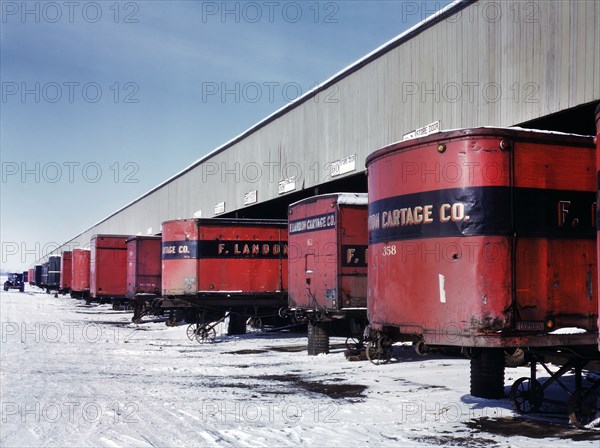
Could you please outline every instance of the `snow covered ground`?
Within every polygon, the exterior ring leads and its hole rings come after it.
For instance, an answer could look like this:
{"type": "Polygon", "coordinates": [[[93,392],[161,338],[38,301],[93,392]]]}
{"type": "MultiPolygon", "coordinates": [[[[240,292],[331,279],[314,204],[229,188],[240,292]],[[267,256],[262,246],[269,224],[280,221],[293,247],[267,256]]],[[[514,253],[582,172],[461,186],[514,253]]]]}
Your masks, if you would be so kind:
{"type": "MultiPolygon", "coordinates": [[[[544,408],[547,413],[525,419],[516,416],[508,399],[484,400],[469,396],[469,362],[465,359],[442,356],[419,357],[408,347],[396,346],[394,363],[376,366],[368,362],[349,362],[344,358],[343,339],[332,339],[332,354],[307,357],[304,334],[251,334],[240,337],[219,336],[214,344],[203,345],[187,340],[184,326],[169,328],[159,321],[135,325],[130,322],[131,314],[112,310],[108,305],[90,306],[62,295],[57,299],[33,287],[23,293],[12,291],[0,294],[2,336],[0,385],[1,405],[0,446],[103,446],[178,447],[201,446],[422,446],[515,447],[582,446],[599,447],[599,430],[580,430],[566,426],[566,410],[560,407],[544,408]]],[[[506,368],[506,392],[517,377],[528,376],[528,368],[506,368]]]]}

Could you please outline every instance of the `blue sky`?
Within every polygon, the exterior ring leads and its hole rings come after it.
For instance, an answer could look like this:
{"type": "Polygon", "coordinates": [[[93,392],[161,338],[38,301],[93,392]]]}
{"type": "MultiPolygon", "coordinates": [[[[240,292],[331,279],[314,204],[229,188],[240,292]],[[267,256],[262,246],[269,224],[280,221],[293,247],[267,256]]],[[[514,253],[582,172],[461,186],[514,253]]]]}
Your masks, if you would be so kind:
{"type": "Polygon", "coordinates": [[[109,2],[18,2],[2,2],[0,57],[1,98],[0,107],[0,156],[2,161],[0,236],[2,244],[1,270],[25,269],[53,245],[66,241],[284,105],[298,92],[305,92],[450,2],[446,1],[232,2],[157,1],[109,2]],[[240,95],[209,95],[207,89],[234,88],[238,82],[240,95]],[[273,86],[271,99],[265,82],[273,86]]]}

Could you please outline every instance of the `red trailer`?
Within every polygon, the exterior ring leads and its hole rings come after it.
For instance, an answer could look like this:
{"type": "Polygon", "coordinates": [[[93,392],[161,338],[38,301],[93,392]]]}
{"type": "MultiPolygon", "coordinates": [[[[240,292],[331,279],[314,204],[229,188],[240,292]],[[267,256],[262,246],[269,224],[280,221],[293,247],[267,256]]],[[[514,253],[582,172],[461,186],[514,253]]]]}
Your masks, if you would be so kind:
{"type": "Polygon", "coordinates": [[[193,325],[187,335],[201,342],[213,340],[215,335],[213,322],[223,320],[227,314],[230,319],[229,332],[238,334],[246,332],[246,320],[250,315],[259,326],[262,313],[270,313],[287,305],[287,222],[279,220],[219,219],[184,219],[162,223],[162,309],[170,309],[171,313],[168,324],[173,322],[175,308],[193,308],[198,323],[193,325]]]}
{"type": "Polygon", "coordinates": [[[288,305],[296,321],[309,321],[308,336],[308,355],[328,353],[329,333],[348,337],[348,349],[362,345],[362,336],[367,323],[366,297],[367,293],[367,236],[368,199],[366,193],[332,193],[308,198],[290,205],[288,211],[289,259],[289,280],[288,305]]]}
{"type": "MultiPolygon", "coordinates": [[[[600,197],[600,102],[596,109],[595,114],[596,134],[595,138],[596,144],[596,159],[597,181],[597,191],[596,204],[600,203],[599,201],[600,197]]],[[[599,232],[597,235],[597,241],[600,241],[600,209],[597,205],[596,210],[596,225],[599,232]]],[[[600,302],[599,300],[598,321],[598,328],[600,328],[600,302]]],[[[600,244],[597,244],[598,257],[600,260],[600,244]]],[[[598,344],[598,348],[600,352],[600,333],[599,331],[598,344]]],[[[598,273],[599,279],[600,277],[600,265],[599,268],[598,273]]]]}
{"type": "Polygon", "coordinates": [[[69,293],[71,289],[72,275],[72,251],[63,251],[61,256],[60,273],[60,280],[59,291],[61,294],[65,294],[69,293]]]}
{"type": "MultiPolygon", "coordinates": [[[[591,137],[514,129],[477,128],[446,132],[395,144],[377,151],[367,158],[369,190],[369,253],[368,306],[371,334],[367,355],[377,359],[386,359],[390,342],[397,340],[415,340],[419,352],[442,347],[462,347],[471,354],[471,394],[484,397],[503,396],[504,380],[504,349],[522,349],[527,350],[562,347],[588,356],[591,347],[596,345],[598,308],[595,227],[595,149],[591,137]]],[[[544,396],[532,369],[532,379],[520,379],[522,410],[538,408],[544,396]]],[[[576,362],[572,366],[581,377],[581,366],[576,362]]]]}
{"type": "Polygon", "coordinates": [[[111,302],[115,309],[117,303],[126,298],[127,248],[127,240],[129,237],[125,235],[116,235],[101,234],[97,235],[93,235],[90,241],[91,254],[90,263],[90,296],[87,302],[96,301],[102,303],[111,302]]]}
{"type": "Polygon", "coordinates": [[[90,285],[90,263],[91,253],[89,249],[85,249],[78,248],[72,250],[72,268],[71,297],[86,299],[89,297],[90,285]]]}
{"type": "Polygon", "coordinates": [[[33,286],[35,283],[35,268],[30,268],[28,271],[28,281],[30,286],[33,286]]]}
{"type": "Polygon", "coordinates": [[[134,309],[134,315],[132,319],[133,323],[140,323],[143,316],[153,309],[151,305],[161,294],[161,267],[162,238],[159,236],[134,236],[127,239],[127,298],[131,302],[134,309]]]}

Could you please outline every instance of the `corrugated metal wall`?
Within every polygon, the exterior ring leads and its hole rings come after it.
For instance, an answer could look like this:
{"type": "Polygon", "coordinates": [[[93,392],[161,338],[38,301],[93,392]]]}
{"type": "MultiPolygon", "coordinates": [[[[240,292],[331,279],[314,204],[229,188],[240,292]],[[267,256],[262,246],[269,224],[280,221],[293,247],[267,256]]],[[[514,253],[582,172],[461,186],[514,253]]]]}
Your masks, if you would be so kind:
{"type": "Polygon", "coordinates": [[[297,189],[312,187],[331,180],[330,163],[343,157],[356,154],[356,171],[364,170],[365,156],[384,145],[400,140],[405,133],[438,119],[443,129],[480,126],[509,126],[600,99],[600,1],[573,0],[569,1],[509,2],[476,2],[430,27],[252,133],[241,141],[221,152],[69,242],[70,247],[85,245],[94,233],[145,234],[149,228],[157,234],[163,221],[188,217],[200,209],[203,217],[212,217],[215,204],[224,201],[226,213],[244,207],[244,194],[256,189],[259,203],[278,197],[278,182],[284,178],[297,175],[297,189]]]}

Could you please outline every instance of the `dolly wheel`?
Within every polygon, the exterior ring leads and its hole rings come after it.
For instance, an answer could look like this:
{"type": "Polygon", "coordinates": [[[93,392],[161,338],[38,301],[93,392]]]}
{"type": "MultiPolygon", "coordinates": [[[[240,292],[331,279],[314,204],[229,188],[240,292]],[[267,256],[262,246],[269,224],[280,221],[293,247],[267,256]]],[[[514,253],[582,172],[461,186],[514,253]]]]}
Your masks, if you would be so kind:
{"type": "Polygon", "coordinates": [[[250,330],[255,331],[260,331],[263,329],[263,325],[262,320],[260,317],[251,317],[247,319],[246,324],[247,328],[250,328],[250,330]]]}
{"type": "Polygon", "coordinates": [[[516,410],[520,413],[524,413],[525,414],[538,411],[544,399],[544,393],[541,384],[535,379],[531,379],[527,377],[523,377],[515,381],[511,389],[510,397],[516,410]]]}
{"type": "Polygon", "coordinates": [[[364,347],[364,341],[362,337],[358,336],[351,336],[346,339],[345,344],[345,345],[348,350],[362,350],[364,347]]]}
{"type": "Polygon", "coordinates": [[[288,318],[289,314],[289,309],[286,307],[280,307],[278,311],[278,316],[283,319],[284,319],[288,318]]]}
{"type": "Polygon", "coordinates": [[[375,365],[385,364],[389,362],[391,358],[392,350],[391,346],[386,342],[385,338],[378,338],[373,341],[367,341],[365,348],[367,358],[375,365]]]}
{"type": "Polygon", "coordinates": [[[600,393],[597,389],[583,388],[578,390],[572,395],[567,404],[569,420],[571,424],[581,427],[585,426],[597,419],[600,418],[600,393]]]}
{"type": "Polygon", "coordinates": [[[196,336],[196,340],[201,344],[208,343],[213,343],[216,337],[216,332],[214,328],[204,326],[204,327],[198,329],[196,336]]]}
{"type": "Polygon", "coordinates": [[[197,338],[196,337],[198,333],[199,325],[200,324],[194,323],[192,323],[187,327],[186,334],[189,340],[192,341],[197,338]]]}

